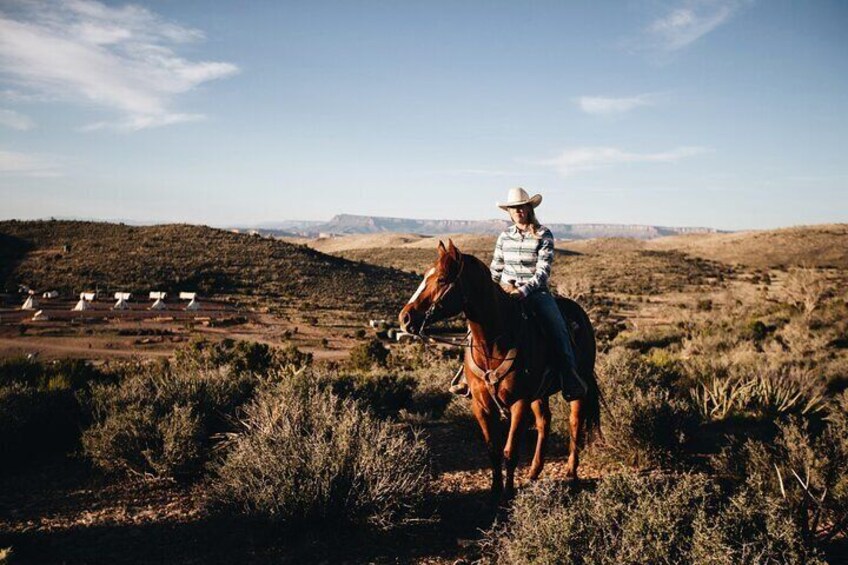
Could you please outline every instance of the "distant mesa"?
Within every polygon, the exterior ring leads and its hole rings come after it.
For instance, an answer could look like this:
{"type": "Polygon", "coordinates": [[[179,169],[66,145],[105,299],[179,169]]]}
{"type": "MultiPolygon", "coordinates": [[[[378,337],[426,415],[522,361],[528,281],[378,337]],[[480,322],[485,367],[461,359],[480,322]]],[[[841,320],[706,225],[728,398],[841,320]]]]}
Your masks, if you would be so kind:
{"type": "MultiPolygon", "coordinates": [[[[276,224],[268,223],[254,227],[233,229],[241,233],[281,237],[297,236],[302,237],[330,237],[344,235],[386,233],[412,233],[426,235],[440,235],[466,233],[473,234],[498,234],[511,224],[507,220],[498,219],[486,220],[425,220],[344,214],[339,214],[327,222],[303,222],[287,221],[276,224]]],[[[585,239],[615,237],[647,240],[671,235],[721,233],[717,229],[702,227],[675,227],[629,224],[572,224],[552,223],[547,225],[557,239],[585,239]]]]}

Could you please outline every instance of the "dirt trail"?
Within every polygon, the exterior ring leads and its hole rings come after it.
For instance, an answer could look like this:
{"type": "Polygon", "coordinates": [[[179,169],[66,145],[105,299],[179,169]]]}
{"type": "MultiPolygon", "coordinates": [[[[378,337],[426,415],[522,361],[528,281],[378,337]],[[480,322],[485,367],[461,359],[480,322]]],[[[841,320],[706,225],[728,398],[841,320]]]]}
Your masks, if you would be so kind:
{"type": "Polygon", "coordinates": [[[116,348],[94,347],[81,348],[79,342],[85,339],[79,339],[74,343],[62,343],[50,338],[36,338],[18,337],[16,338],[0,338],[0,357],[8,357],[18,353],[61,353],[69,357],[82,357],[89,358],[93,356],[116,357],[168,357],[174,354],[172,350],[143,350],[136,348],[116,348]]]}

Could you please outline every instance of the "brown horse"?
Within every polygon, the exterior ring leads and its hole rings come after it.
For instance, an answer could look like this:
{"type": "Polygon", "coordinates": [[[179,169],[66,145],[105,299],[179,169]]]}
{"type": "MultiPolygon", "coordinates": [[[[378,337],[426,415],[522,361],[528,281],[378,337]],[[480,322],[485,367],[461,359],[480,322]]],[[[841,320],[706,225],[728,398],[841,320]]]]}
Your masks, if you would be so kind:
{"type": "MultiPolygon", "coordinates": [[[[492,493],[499,494],[503,489],[502,462],[506,460],[506,490],[508,495],[514,491],[514,475],[518,459],[522,422],[530,409],[534,415],[537,438],[530,474],[531,481],[538,478],[543,468],[551,417],[548,397],[559,390],[559,377],[550,369],[552,358],[550,348],[538,324],[525,313],[519,301],[493,281],[488,267],[475,257],[461,253],[450,240],[447,249],[441,241],[438,247],[439,257],[399,316],[401,330],[424,337],[428,324],[464,313],[468,322],[470,341],[465,353],[464,369],[472,397],[472,410],[479,424],[492,463],[492,493]]],[[[579,372],[590,388],[584,399],[570,401],[570,452],[566,470],[568,478],[576,478],[579,461],[579,445],[584,438],[593,438],[600,429],[600,395],[594,373],[595,351],[594,331],[584,310],[574,301],[558,297],[557,302],[572,331],[579,372]]]]}

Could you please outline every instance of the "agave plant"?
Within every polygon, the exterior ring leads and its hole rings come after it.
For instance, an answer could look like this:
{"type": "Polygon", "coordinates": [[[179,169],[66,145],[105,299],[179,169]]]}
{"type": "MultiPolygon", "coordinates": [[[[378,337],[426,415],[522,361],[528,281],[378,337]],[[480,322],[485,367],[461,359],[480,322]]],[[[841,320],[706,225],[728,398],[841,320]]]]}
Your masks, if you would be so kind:
{"type": "Polygon", "coordinates": [[[786,374],[763,374],[751,377],[752,407],[765,414],[782,415],[792,413],[807,415],[815,414],[825,409],[826,399],[821,392],[810,391],[797,380],[786,374]]]}
{"type": "Polygon", "coordinates": [[[702,383],[690,389],[690,394],[702,416],[706,419],[712,421],[723,420],[736,410],[743,410],[748,403],[754,384],[745,380],[733,377],[717,377],[712,379],[707,383],[702,383]]]}

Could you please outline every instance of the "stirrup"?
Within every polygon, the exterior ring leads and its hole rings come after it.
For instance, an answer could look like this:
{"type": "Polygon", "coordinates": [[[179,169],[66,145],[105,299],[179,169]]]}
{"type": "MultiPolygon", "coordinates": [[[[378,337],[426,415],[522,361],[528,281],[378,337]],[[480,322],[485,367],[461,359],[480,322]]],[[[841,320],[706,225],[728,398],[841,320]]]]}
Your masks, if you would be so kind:
{"type": "Polygon", "coordinates": [[[461,396],[467,396],[469,393],[469,389],[467,383],[461,382],[450,386],[449,391],[450,393],[455,394],[461,396]]]}
{"type": "Polygon", "coordinates": [[[464,366],[460,366],[452,380],[449,389],[450,393],[462,396],[466,396],[469,394],[469,390],[467,382],[463,377],[464,366]]]}

